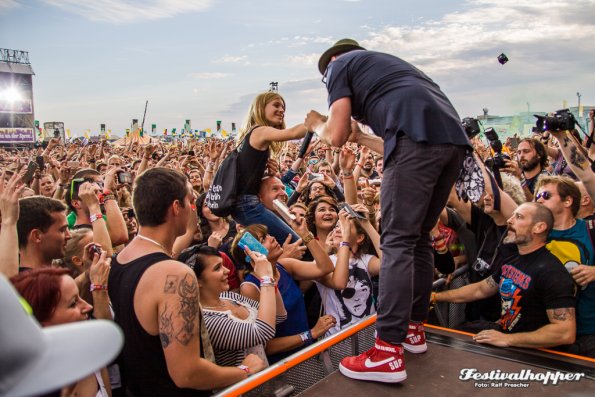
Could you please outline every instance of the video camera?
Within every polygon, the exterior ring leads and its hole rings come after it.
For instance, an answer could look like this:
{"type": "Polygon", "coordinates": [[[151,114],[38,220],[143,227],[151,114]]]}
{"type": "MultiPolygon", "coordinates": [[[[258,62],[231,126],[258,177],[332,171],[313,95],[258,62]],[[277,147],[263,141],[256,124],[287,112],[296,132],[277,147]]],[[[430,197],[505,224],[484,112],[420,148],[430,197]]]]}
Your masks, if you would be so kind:
{"type": "Polygon", "coordinates": [[[552,131],[558,131],[573,130],[576,124],[576,120],[573,114],[567,109],[557,110],[553,115],[540,116],[542,115],[534,115],[537,119],[536,124],[536,128],[538,132],[552,131]]]}
{"type": "Polygon", "coordinates": [[[467,135],[470,140],[480,133],[481,132],[478,120],[474,118],[470,117],[467,117],[462,120],[462,124],[465,131],[467,135]]]}
{"type": "Polygon", "coordinates": [[[498,135],[492,127],[485,129],[484,134],[488,140],[490,145],[494,152],[493,161],[493,168],[496,169],[505,168],[505,160],[510,159],[508,155],[502,153],[503,144],[499,139],[498,135]]]}

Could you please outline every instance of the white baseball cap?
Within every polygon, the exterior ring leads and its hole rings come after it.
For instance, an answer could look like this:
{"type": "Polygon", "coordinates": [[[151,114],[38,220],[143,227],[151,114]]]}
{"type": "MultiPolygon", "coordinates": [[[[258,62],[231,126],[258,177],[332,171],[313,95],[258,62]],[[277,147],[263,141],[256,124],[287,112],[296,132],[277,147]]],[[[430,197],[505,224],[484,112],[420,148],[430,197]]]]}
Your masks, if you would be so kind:
{"type": "Polygon", "coordinates": [[[108,364],[121,350],[123,343],[123,333],[115,323],[105,320],[92,320],[42,328],[33,316],[27,313],[16,290],[4,276],[0,277],[0,396],[25,397],[53,391],[79,380],[108,364]]]}

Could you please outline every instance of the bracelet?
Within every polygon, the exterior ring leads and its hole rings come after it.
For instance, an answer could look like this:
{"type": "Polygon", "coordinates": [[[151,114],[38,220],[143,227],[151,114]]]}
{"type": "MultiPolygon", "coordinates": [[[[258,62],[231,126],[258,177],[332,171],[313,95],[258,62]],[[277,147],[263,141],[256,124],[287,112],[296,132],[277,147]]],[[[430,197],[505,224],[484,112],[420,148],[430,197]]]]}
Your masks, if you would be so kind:
{"type": "Polygon", "coordinates": [[[108,289],[107,285],[103,284],[91,284],[90,287],[90,292],[99,291],[107,291],[108,289]]]}
{"type": "Polygon", "coordinates": [[[244,365],[238,365],[237,368],[243,370],[247,375],[248,376],[252,375],[250,374],[250,370],[248,366],[244,365]]]}
{"type": "Polygon", "coordinates": [[[103,219],[103,217],[101,213],[97,213],[99,214],[92,214],[90,215],[90,219],[91,223],[93,223],[98,220],[103,219]]]}
{"type": "Polygon", "coordinates": [[[314,239],[314,235],[310,232],[307,236],[303,237],[302,238],[304,244],[306,245],[314,239]]]}
{"type": "Polygon", "coordinates": [[[310,330],[304,332],[299,334],[300,337],[303,343],[308,345],[313,343],[314,341],[313,335],[312,334],[310,330]]]}
{"type": "Polygon", "coordinates": [[[345,177],[349,177],[353,176],[353,171],[346,171],[348,172],[341,171],[341,175],[345,178],[345,177]]]}
{"type": "Polygon", "coordinates": [[[341,242],[340,241],[339,247],[346,247],[351,248],[350,243],[345,241],[341,242]]]}
{"type": "Polygon", "coordinates": [[[103,202],[105,202],[109,200],[116,200],[115,195],[112,193],[108,193],[110,194],[105,194],[103,197],[103,202]]]}
{"type": "Polygon", "coordinates": [[[437,296],[436,292],[432,292],[430,298],[430,305],[433,306],[436,304],[436,294],[437,296]]]}
{"type": "Polygon", "coordinates": [[[275,281],[273,277],[267,276],[263,276],[260,280],[260,285],[263,286],[275,286],[275,281]]]}

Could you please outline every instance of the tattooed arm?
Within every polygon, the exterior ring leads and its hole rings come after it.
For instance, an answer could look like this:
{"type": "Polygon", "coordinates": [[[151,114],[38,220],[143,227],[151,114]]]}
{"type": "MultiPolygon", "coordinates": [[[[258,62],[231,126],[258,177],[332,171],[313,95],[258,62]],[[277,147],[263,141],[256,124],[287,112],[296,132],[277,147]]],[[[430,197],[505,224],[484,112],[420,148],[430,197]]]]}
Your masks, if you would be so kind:
{"type": "Polygon", "coordinates": [[[575,137],[565,131],[552,132],[558,141],[564,157],[574,174],[582,181],[591,199],[595,201],[595,174],[591,169],[591,165],[588,159],[586,149],[577,141],[575,137]]]}
{"type": "MultiPolygon", "coordinates": [[[[236,367],[222,367],[200,357],[199,301],[198,282],[193,272],[183,264],[171,261],[176,266],[170,266],[157,285],[161,285],[160,297],[157,301],[157,316],[159,336],[165,357],[169,374],[177,387],[204,390],[223,388],[246,378],[246,372],[236,367]]],[[[249,355],[242,364],[248,365],[252,374],[263,368],[262,361],[254,355],[249,355]]]]}
{"type": "Polygon", "coordinates": [[[492,330],[482,331],[475,336],[474,340],[480,343],[485,343],[503,347],[515,346],[515,347],[538,348],[550,347],[574,343],[576,331],[575,308],[558,308],[546,310],[550,323],[532,332],[523,332],[507,334],[492,330]]]}
{"type": "Polygon", "coordinates": [[[440,302],[463,303],[476,301],[482,299],[495,295],[498,291],[498,284],[491,275],[485,279],[481,281],[464,286],[463,287],[451,290],[439,292],[435,294],[435,301],[440,302]]]}

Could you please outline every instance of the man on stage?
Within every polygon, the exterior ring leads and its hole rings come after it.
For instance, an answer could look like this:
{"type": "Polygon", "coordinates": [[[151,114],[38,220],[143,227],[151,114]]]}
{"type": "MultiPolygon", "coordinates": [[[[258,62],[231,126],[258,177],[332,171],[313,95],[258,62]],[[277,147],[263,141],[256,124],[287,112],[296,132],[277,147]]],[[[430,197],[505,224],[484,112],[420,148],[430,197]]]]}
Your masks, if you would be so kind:
{"type": "Polygon", "coordinates": [[[471,145],[463,129],[458,115],[448,99],[434,82],[414,66],[392,55],[365,50],[353,39],[344,39],[339,41],[321,55],[318,66],[328,91],[328,118],[315,111],[310,111],[304,121],[308,130],[316,132],[323,141],[338,148],[350,140],[369,147],[384,155],[384,171],[381,192],[382,246],[383,256],[381,268],[376,344],[373,348],[359,356],[343,358],[339,370],[349,378],[395,383],[407,378],[403,357],[403,348],[416,354],[427,351],[423,322],[427,315],[433,277],[433,255],[429,233],[446,203],[450,191],[459,173],[465,153],[471,145]],[[362,133],[355,123],[350,122],[351,118],[370,127],[378,137],[362,133]]]}

